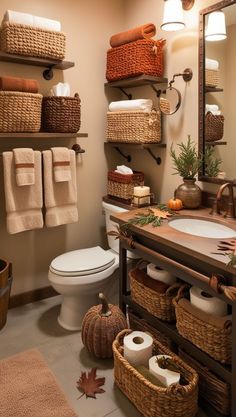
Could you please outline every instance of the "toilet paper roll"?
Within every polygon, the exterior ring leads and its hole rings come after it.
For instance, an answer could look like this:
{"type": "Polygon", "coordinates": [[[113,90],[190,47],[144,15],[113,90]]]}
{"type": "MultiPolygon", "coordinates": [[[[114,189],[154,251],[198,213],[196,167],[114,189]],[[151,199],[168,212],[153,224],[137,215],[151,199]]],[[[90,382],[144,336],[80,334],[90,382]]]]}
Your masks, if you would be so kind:
{"type": "Polygon", "coordinates": [[[158,358],[168,358],[172,359],[170,356],[166,355],[158,355],[151,357],[149,360],[149,371],[160,380],[161,383],[167,387],[168,386],[175,383],[179,383],[180,379],[180,373],[176,372],[166,369],[160,368],[157,361],[158,358]]]}
{"type": "Polygon", "coordinates": [[[190,290],[190,300],[191,304],[205,312],[216,316],[223,316],[227,315],[227,303],[226,303],[218,298],[217,297],[213,297],[205,292],[201,289],[197,287],[192,286],[190,290]]]}
{"type": "Polygon", "coordinates": [[[138,331],[134,331],[128,335],[124,337],[124,358],[132,365],[136,366],[143,365],[148,367],[148,361],[152,355],[152,351],[153,339],[150,335],[144,332],[138,331]]]}
{"type": "Polygon", "coordinates": [[[172,285],[176,282],[176,280],[175,276],[174,276],[167,271],[162,269],[151,263],[147,265],[147,275],[148,275],[152,278],[158,280],[167,284],[172,285]]]}

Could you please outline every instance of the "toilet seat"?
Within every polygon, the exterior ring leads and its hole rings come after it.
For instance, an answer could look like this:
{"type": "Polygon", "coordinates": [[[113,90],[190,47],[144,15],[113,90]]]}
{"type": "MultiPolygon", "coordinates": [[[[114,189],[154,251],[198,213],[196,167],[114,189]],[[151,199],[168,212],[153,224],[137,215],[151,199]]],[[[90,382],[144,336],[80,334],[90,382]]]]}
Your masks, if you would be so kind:
{"type": "Polygon", "coordinates": [[[97,245],[96,247],[94,247],[72,251],[63,254],[55,258],[51,263],[49,268],[51,272],[57,275],[70,277],[77,276],[82,276],[91,275],[100,272],[104,271],[110,267],[115,263],[115,256],[111,251],[106,251],[97,245]]]}

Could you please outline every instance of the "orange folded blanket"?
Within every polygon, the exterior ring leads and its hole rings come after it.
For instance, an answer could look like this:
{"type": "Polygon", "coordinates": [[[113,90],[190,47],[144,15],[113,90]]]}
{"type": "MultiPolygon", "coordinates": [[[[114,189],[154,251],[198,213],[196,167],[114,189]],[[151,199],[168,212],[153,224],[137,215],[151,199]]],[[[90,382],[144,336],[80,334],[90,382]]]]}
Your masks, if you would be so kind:
{"type": "Polygon", "coordinates": [[[160,281],[154,279],[148,276],[145,271],[141,270],[137,268],[135,271],[135,275],[134,276],[137,281],[141,284],[155,291],[160,294],[164,294],[167,290],[169,287],[170,286],[160,281]]]}
{"type": "Polygon", "coordinates": [[[153,37],[156,33],[156,28],[154,24],[150,23],[143,25],[130,30],[113,35],[110,39],[110,43],[111,47],[116,47],[124,44],[143,39],[148,39],[153,37]]]}
{"type": "Polygon", "coordinates": [[[21,92],[38,93],[39,86],[37,80],[31,79],[26,79],[15,77],[9,77],[5,76],[7,77],[0,77],[0,90],[5,91],[16,91],[21,92]]]}

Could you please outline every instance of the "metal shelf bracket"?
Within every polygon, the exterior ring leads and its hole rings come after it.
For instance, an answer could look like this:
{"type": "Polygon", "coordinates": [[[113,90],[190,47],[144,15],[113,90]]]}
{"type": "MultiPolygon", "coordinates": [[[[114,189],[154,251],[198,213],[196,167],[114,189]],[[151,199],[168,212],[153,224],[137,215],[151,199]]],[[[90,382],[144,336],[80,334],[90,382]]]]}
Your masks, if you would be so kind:
{"type": "Polygon", "coordinates": [[[132,158],[131,159],[131,155],[126,155],[122,152],[118,146],[115,146],[114,149],[116,149],[116,150],[119,154],[123,156],[123,158],[124,158],[128,161],[126,162],[131,162],[132,158]]]}
{"type": "Polygon", "coordinates": [[[132,94],[131,93],[127,93],[124,89],[125,88],[120,87],[119,88],[126,97],[130,100],[132,99],[132,94]]]}
{"type": "Polygon", "coordinates": [[[43,72],[43,77],[45,80],[50,81],[53,77],[54,73],[53,75],[53,67],[50,67],[46,69],[43,72]]]}
{"type": "Polygon", "coordinates": [[[160,165],[162,161],[161,158],[162,157],[156,156],[155,156],[151,149],[148,147],[144,147],[145,151],[146,149],[147,151],[156,162],[157,165],[160,165]]]}
{"type": "Polygon", "coordinates": [[[150,84],[151,87],[156,94],[157,98],[159,98],[162,92],[162,90],[161,89],[157,89],[153,84],[150,84]]]}

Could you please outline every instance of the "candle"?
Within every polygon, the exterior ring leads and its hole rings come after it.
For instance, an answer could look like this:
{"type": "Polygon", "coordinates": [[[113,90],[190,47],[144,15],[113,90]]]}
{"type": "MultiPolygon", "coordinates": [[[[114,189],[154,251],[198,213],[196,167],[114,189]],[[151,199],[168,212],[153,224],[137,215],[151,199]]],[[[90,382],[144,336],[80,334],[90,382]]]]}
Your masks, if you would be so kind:
{"type": "Polygon", "coordinates": [[[150,204],[150,187],[146,186],[136,186],[135,188],[134,186],[133,196],[134,194],[133,202],[134,204],[139,205],[150,204]]]}

